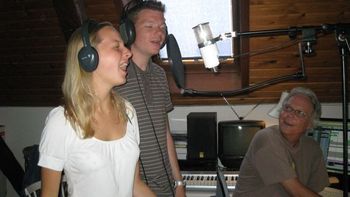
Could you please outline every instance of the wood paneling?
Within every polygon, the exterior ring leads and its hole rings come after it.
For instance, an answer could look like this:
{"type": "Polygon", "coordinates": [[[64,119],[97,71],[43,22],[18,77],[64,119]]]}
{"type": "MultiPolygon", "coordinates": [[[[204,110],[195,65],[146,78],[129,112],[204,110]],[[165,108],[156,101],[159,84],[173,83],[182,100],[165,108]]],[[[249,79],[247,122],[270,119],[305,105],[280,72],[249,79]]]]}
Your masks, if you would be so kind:
{"type": "MultiPolygon", "coordinates": [[[[0,47],[0,106],[54,106],[60,104],[62,96],[61,89],[61,85],[64,73],[64,63],[66,43],[65,35],[60,25],[60,21],[52,1],[31,0],[29,1],[2,1],[0,5],[0,42],[2,43],[0,47]]],[[[90,0],[86,1],[88,17],[98,20],[108,20],[115,24],[117,23],[119,12],[117,12],[113,1],[95,1],[90,0]]],[[[66,9],[62,9],[60,14],[67,15],[70,24],[65,25],[68,28],[74,28],[79,25],[75,19],[74,7],[66,7],[66,9]]],[[[66,6],[73,4],[73,1],[65,0],[60,0],[61,5],[66,6]]]]}
{"type": "MultiPolygon", "coordinates": [[[[65,34],[62,29],[62,23],[52,1],[31,0],[21,1],[1,1],[0,6],[0,106],[52,106],[61,103],[61,85],[64,73],[64,61],[66,42],[65,34]]],[[[202,64],[197,62],[186,63],[186,87],[206,91],[216,91],[237,90],[243,87],[256,84],[274,77],[292,74],[300,70],[298,49],[296,44],[301,35],[292,41],[286,34],[282,36],[271,36],[237,39],[237,44],[234,48],[243,52],[250,52],[251,56],[243,56],[234,60],[223,63],[219,74],[214,74],[204,69],[202,64]],[[268,53],[264,52],[272,49],[276,49],[268,53]]],[[[323,24],[350,23],[350,5],[349,0],[249,0],[232,0],[241,8],[235,15],[240,21],[233,24],[236,30],[242,32],[263,30],[284,29],[291,27],[319,26],[323,24]]],[[[296,86],[305,86],[313,89],[317,94],[322,102],[341,102],[341,61],[334,33],[330,32],[326,34],[317,34],[318,40],[313,46],[316,53],[311,57],[304,57],[307,80],[293,80],[269,86],[243,95],[227,97],[228,102],[238,104],[248,104],[277,102],[282,91],[291,89],[296,86]]],[[[117,25],[121,10],[121,1],[115,0],[86,0],[85,3],[87,16],[101,21],[106,20],[117,25]]],[[[223,98],[182,96],[179,89],[175,85],[169,65],[165,62],[161,64],[166,70],[172,95],[173,102],[177,105],[191,105],[224,104],[223,98]]],[[[76,23],[75,19],[68,17],[72,19],[70,27],[76,23]]]]}
{"type": "Polygon", "coordinates": [[[2,1],[0,8],[0,43],[2,43],[0,47],[0,93],[1,91],[0,102],[0,106],[34,106],[57,105],[60,101],[61,95],[60,84],[62,80],[64,68],[63,57],[64,59],[65,42],[54,8],[51,1],[30,0],[32,1],[2,1]]]}
{"type": "MultiPolygon", "coordinates": [[[[350,2],[339,0],[333,1],[320,0],[315,1],[311,0],[303,1],[295,0],[291,1],[265,0],[254,0],[250,2],[250,30],[277,29],[284,29],[293,26],[299,27],[318,26],[325,24],[350,23],[350,2]]],[[[341,102],[341,87],[342,83],[341,66],[341,61],[334,32],[328,32],[324,34],[317,34],[317,42],[313,45],[315,53],[312,57],[304,56],[307,79],[302,81],[291,81],[263,89],[256,92],[257,95],[271,94],[270,90],[276,90],[280,92],[284,90],[288,90],[296,86],[305,86],[313,89],[319,97],[322,102],[341,102]]],[[[295,72],[295,69],[299,67],[299,57],[296,45],[266,54],[254,56],[250,58],[250,83],[262,81],[272,76],[284,75],[295,72]]],[[[278,45],[282,43],[288,43],[289,37],[283,36],[250,38],[250,50],[254,50],[278,45]]],[[[297,39],[302,39],[300,34],[297,39]]]]}

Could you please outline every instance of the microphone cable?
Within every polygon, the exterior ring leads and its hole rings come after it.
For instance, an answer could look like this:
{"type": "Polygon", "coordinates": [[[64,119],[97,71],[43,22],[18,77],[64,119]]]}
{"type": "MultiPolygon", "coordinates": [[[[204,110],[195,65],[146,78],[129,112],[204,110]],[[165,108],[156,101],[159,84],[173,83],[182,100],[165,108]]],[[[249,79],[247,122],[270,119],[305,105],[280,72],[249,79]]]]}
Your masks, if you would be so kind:
{"type": "MultiPolygon", "coordinates": [[[[144,102],[147,113],[150,119],[151,124],[154,135],[158,146],[161,157],[162,165],[163,163],[164,170],[166,174],[170,189],[172,193],[172,196],[175,197],[175,195],[170,179],[170,177],[167,170],[164,158],[157,134],[156,133],[155,128],[152,117],[147,104],[146,101],[145,96],[143,93],[141,86],[140,81],[138,77],[138,74],[135,67],[136,66],[134,62],[132,65],[131,65],[135,73],[137,82],[139,87],[143,102],[144,102]]],[[[143,163],[140,155],[140,159],[147,185],[148,183],[147,176],[144,168],[143,163]]],[[[149,69],[151,69],[150,67],[149,69]]],[[[167,139],[167,136],[166,137],[167,139]]]]}

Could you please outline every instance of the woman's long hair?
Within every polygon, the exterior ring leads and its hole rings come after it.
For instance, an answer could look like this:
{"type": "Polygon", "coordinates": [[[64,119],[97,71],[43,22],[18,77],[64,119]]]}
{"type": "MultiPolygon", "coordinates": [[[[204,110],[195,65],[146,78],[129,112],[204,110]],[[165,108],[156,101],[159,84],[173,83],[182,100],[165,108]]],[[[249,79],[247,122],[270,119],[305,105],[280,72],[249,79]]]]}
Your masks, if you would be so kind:
{"type": "MultiPolygon", "coordinates": [[[[65,115],[78,135],[83,138],[94,137],[94,131],[92,127],[93,115],[95,111],[94,106],[98,98],[95,95],[91,82],[92,74],[82,69],[79,64],[78,57],[79,50],[83,47],[82,35],[80,26],[72,35],[69,40],[66,55],[66,67],[64,80],[62,86],[64,101],[65,115]]],[[[124,99],[119,96],[111,90],[110,96],[113,103],[114,110],[118,113],[119,118],[121,122],[126,122],[127,118],[126,109],[124,99]]],[[[108,26],[114,27],[110,22],[103,22],[96,25],[90,30],[89,28],[89,37],[91,45],[94,47],[101,41],[97,35],[97,32],[102,28],[108,26]]]]}

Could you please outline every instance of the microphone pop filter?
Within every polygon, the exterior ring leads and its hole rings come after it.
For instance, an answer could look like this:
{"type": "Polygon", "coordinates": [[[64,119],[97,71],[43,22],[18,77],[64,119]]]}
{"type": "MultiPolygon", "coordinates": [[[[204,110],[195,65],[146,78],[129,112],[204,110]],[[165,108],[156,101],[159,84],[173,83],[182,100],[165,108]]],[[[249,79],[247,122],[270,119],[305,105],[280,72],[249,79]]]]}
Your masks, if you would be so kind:
{"type": "Polygon", "coordinates": [[[175,82],[178,88],[183,89],[185,86],[184,65],[182,62],[182,58],[180,50],[177,42],[173,34],[169,34],[167,40],[167,53],[169,61],[175,82]]]}

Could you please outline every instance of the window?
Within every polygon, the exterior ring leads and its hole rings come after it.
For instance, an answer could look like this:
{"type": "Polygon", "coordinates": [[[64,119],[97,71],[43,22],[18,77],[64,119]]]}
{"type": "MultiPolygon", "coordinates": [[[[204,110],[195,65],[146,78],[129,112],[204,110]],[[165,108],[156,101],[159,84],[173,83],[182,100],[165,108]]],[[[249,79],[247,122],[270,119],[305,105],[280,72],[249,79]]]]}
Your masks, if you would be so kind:
{"type": "MultiPolygon", "coordinates": [[[[232,31],[232,0],[220,0],[220,2],[216,1],[208,0],[161,0],[166,6],[165,16],[169,34],[173,34],[177,40],[183,59],[195,59],[201,57],[192,28],[197,25],[208,21],[214,37],[218,36],[219,34],[232,31]]],[[[232,42],[231,38],[223,41],[217,42],[220,57],[233,57],[232,42]]],[[[166,48],[164,47],[160,52],[160,58],[167,58],[166,48]]]]}

